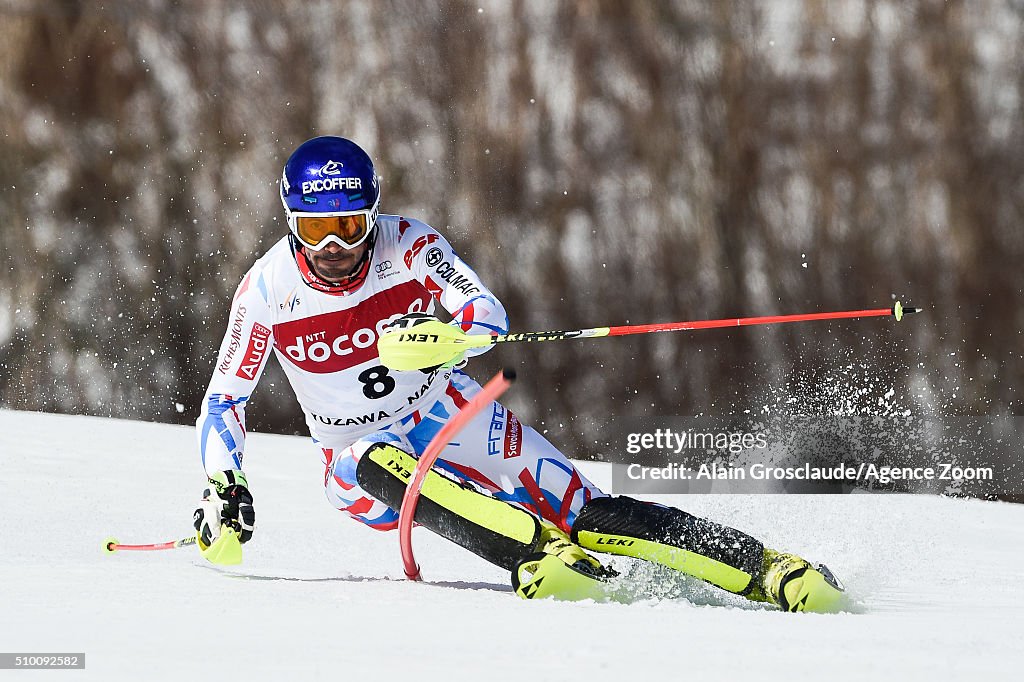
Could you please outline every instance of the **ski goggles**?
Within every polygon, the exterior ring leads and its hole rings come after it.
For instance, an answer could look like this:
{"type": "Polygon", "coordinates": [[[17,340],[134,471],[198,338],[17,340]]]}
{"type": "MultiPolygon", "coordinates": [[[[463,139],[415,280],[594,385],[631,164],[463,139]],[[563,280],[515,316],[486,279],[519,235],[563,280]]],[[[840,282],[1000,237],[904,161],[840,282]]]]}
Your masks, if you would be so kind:
{"type": "Polygon", "coordinates": [[[288,216],[289,227],[302,244],[313,250],[320,250],[330,242],[334,242],[346,249],[356,248],[366,240],[376,221],[377,211],[375,206],[374,209],[327,214],[317,213],[290,212],[288,216]]]}

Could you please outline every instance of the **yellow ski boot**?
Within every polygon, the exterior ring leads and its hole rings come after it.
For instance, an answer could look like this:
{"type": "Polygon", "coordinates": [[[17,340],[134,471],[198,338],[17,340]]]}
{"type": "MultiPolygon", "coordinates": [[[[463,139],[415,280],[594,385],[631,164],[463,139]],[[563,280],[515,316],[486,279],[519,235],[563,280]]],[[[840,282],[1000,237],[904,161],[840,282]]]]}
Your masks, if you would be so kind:
{"type": "Polygon", "coordinates": [[[545,521],[541,521],[542,526],[537,546],[538,550],[517,563],[512,572],[512,582],[516,594],[525,599],[537,599],[552,597],[559,600],[574,601],[586,599],[602,600],[608,598],[607,580],[618,574],[611,569],[602,566],[599,561],[570,540],[562,530],[545,521]]]}
{"type": "Polygon", "coordinates": [[[764,568],[761,594],[751,596],[756,599],[760,597],[776,604],[786,611],[793,612],[803,611],[821,613],[834,613],[841,610],[844,602],[844,588],[827,567],[822,564],[815,568],[808,562],[798,556],[765,548],[764,553],[764,568]]]}

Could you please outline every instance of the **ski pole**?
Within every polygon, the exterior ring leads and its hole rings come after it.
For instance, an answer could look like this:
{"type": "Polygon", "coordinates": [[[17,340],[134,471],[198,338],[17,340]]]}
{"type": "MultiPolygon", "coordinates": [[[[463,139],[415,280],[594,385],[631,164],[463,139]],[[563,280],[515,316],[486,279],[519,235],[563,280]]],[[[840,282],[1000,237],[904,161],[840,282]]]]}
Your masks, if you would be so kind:
{"type": "Polygon", "coordinates": [[[414,370],[444,364],[465,350],[512,342],[535,342],[631,335],[660,332],[774,324],[807,321],[893,316],[899,322],[905,315],[921,312],[922,308],[912,307],[904,308],[898,300],[892,308],[722,319],[604,327],[564,331],[514,333],[503,335],[468,335],[457,328],[437,321],[424,322],[410,329],[386,331],[380,338],[377,347],[381,362],[387,367],[397,370],[414,370]]]}
{"type": "Polygon", "coordinates": [[[425,478],[441,452],[458,432],[481,410],[499,397],[511,384],[515,379],[515,370],[506,368],[496,375],[447,422],[429,443],[423,454],[419,458],[404,494],[399,513],[399,540],[405,575],[411,580],[420,580],[420,569],[414,558],[411,541],[411,534],[416,509],[425,478]]]}
{"type": "Polygon", "coordinates": [[[104,541],[104,549],[105,553],[111,554],[117,551],[152,551],[174,549],[187,546],[195,545],[197,541],[197,537],[194,535],[179,539],[161,543],[136,545],[124,544],[119,543],[117,539],[112,537],[104,541]]]}

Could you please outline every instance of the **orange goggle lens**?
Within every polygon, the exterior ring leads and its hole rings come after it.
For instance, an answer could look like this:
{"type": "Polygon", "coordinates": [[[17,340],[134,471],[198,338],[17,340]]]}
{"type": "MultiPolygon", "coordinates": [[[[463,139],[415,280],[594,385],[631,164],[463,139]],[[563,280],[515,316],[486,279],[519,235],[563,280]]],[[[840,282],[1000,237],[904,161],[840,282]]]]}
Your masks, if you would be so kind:
{"type": "Polygon", "coordinates": [[[296,229],[298,237],[309,246],[316,246],[323,240],[333,234],[346,244],[353,245],[358,244],[366,235],[368,231],[367,218],[365,214],[347,216],[308,216],[296,218],[296,229]]]}

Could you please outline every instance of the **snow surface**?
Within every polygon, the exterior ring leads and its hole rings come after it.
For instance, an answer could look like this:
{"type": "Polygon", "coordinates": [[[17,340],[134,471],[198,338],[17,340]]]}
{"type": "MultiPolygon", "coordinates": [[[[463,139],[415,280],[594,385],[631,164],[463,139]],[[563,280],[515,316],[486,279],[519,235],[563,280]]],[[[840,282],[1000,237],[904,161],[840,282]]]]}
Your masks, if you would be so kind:
{"type": "MultiPolygon", "coordinates": [[[[0,493],[3,521],[0,561],[0,652],[86,652],[85,671],[0,672],[0,680],[40,679],[148,680],[228,679],[237,680],[595,680],[784,680],[1016,678],[1022,664],[1024,507],[1010,504],[905,495],[798,496],[756,495],[659,496],[654,498],[744,529],[773,545],[825,562],[847,583],[860,612],[835,615],[788,614],[766,609],[693,581],[662,575],[633,604],[524,602],[512,595],[504,572],[419,528],[414,541],[428,585],[403,581],[396,534],[371,531],[333,510],[322,496],[322,465],[309,439],[251,434],[246,463],[257,510],[257,531],[241,566],[226,571],[207,566],[194,549],[103,554],[102,543],[109,534],[126,543],[159,542],[190,534],[192,512],[204,482],[191,428],[106,419],[0,411],[0,493]]],[[[580,464],[599,485],[611,479],[605,465],[580,464]]],[[[659,574],[619,562],[634,575],[659,574]]]]}

